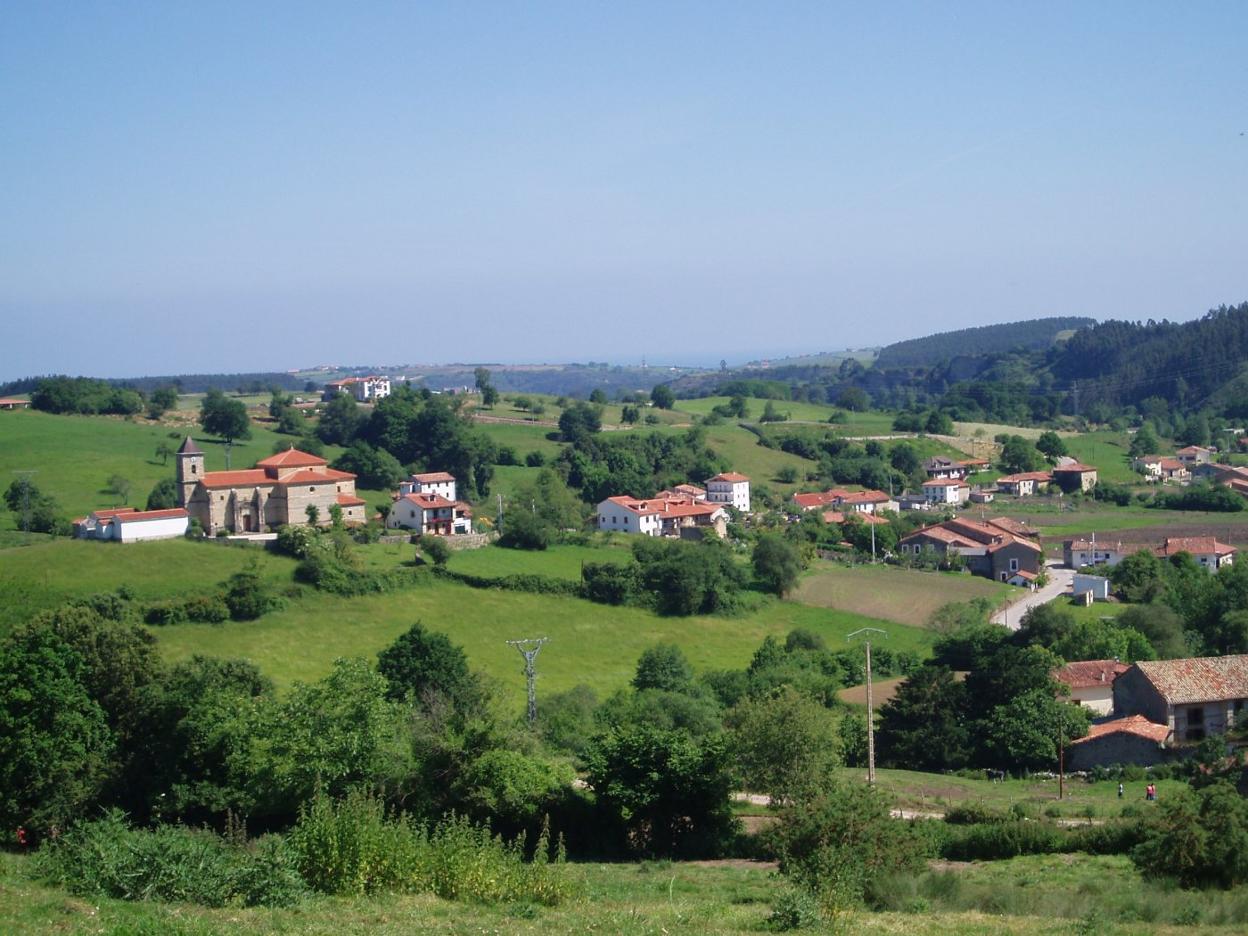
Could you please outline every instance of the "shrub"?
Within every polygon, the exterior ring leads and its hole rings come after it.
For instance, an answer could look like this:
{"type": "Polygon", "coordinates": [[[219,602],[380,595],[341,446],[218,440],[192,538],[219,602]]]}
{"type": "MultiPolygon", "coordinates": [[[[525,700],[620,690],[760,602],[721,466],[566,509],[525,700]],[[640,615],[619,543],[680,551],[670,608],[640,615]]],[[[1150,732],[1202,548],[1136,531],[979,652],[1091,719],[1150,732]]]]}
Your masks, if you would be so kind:
{"type": "Polygon", "coordinates": [[[1062,830],[1051,823],[1015,820],[965,826],[949,835],[942,847],[941,856],[950,860],[994,860],[1032,854],[1045,854],[1072,850],[1062,830]]]}
{"type": "Polygon", "coordinates": [[[435,566],[445,566],[451,555],[451,549],[443,538],[435,535],[425,534],[419,539],[419,548],[435,566]]]}
{"type": "Polygon", "coordinates": [[[1010,820],[1005,812],[986,806],[982,801],[962,803],[949,808],[945,813],[944,822],[953,825],[970,825],[1000,823],[1010,820]]]}
{"type": "Polygon", "coordinates": [[[279,837],[265,837],[250,848],[233,845],[214,833],[167,825],[149,831],[130,827],[121,811],[111,811],[100,820],[77,824],[57,840],[47,842],[35,858],[35,872],[41,879],[61,886],[81,897],[109,897],[127,900],[183,901],[214,907],[232,904],[286,906],[299,901],[307,891],[295,868],[293,854],[279,837]]]}
{"type": "Polygon", "coordinates": [[[809,891],[793,888],[783,891],[772,904],[772,910],[765,922],[767,929],[777,932],[783,932],[812,927],[820,922],[818,904],[809,891]]]}

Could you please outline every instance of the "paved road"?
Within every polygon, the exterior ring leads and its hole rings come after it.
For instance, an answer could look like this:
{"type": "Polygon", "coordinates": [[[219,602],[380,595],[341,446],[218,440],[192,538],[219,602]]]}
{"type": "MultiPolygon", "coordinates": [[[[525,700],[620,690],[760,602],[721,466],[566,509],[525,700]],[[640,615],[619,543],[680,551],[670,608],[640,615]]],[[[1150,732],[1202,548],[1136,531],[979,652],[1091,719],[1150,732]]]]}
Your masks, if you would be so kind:
{"type": "Polygon", "coordinates": [[[1018,630],[1023,614],[1030,608],[1047,603],[1062,595],[1069,593],[1073,584],[1074,570],[1050,563],[1047,567],[1049,582],[1045,587],[1032,592],[1026,592],[1018,599],[992,616],[992,622],[1003,625],[1012,630],[1018,630]]]}

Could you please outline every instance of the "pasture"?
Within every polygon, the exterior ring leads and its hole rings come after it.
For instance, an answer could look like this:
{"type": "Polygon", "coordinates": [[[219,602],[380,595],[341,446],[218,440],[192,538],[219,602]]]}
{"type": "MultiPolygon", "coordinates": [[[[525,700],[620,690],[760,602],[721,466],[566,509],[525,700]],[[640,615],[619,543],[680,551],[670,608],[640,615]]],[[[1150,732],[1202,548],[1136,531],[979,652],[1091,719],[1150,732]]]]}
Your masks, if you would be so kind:
{"type": "Polygon", "coordinates": [[[851,567],[827,561],[817,561],[803,577],[792,599],[810,605],[838,609],[912,627],[926,627],[933,612],[950,602],[964,602],[976,598],[986,598],[998,605],[1017,590],[1009,586],[967,574],[961,574],[912,570],[883,565],[860,565],[851,567]]]}

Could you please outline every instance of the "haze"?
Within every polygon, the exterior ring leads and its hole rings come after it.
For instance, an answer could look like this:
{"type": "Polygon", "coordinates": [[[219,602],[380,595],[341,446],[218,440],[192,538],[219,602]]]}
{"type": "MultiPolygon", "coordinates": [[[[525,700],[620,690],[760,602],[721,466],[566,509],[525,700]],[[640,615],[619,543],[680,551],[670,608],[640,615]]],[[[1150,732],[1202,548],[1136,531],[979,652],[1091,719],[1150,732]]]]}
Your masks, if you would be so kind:
{"type": "Polygon", "coordinates": [[[6,3],[0,14],[0,379],[54,371],[105,376],[282,369],[319,363],[582,360],[695,362],[873,345],[950,328],[1047,315],[1183,319],[1244,297],[1248,224],[1248,79],[1242,49],[1248,21],[1245,4],[940,4],[229,4],[6,3]]]}

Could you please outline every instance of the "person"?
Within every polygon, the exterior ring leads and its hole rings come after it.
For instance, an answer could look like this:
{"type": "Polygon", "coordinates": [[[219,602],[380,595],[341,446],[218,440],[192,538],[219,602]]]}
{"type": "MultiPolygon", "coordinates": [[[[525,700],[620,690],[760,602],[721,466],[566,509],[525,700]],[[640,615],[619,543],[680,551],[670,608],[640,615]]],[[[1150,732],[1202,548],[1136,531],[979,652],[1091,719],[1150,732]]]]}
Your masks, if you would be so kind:
{"type": "Polygon", "coordinates": [[[1121,799],[1124,797],[1124,786],[1121,781],[1118,785],[1117,792],[1118,798],[1121,799]]]}
{"type": "Polygon", "coordinates": [[[27,832],[24,827],[20,826],[16,830],[16,842],[21,849],[25,850],[28,844],[27,832]]]}

